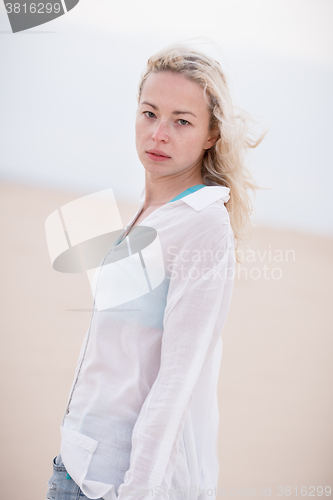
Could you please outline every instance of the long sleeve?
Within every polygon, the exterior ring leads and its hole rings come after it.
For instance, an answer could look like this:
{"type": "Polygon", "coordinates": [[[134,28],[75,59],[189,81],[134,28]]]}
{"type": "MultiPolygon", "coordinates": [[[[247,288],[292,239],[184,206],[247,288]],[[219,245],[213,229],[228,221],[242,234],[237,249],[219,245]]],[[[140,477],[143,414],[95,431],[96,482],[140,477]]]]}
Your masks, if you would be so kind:
{"type": "Polygon", "coordinates": [[[169,499],[168,493],[177,459],[178,446],[199,378],[205,364],[212,354],[220,337],[227,315],[231,298],[234,273],[234,240],[228,217],[223,217],[223,211],[221,220],[212,225],[207,223],[207,217],[199,217],[199,224],[187,230],[183,238],[179,238],[170,254],[175,256],[174,260],[165,262],[170,273],[170,283],[163,322],[163,333],[160,366],[158,374],[145,400],[133,430],[130,466],[118,491],[118,500],[143,500],[147,498],[169,499]]]}

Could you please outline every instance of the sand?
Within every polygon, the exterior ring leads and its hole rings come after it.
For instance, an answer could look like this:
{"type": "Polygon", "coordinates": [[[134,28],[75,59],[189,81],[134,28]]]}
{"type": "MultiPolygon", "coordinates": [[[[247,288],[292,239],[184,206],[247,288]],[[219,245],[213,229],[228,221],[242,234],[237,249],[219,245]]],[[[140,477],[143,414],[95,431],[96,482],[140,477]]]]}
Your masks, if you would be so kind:
{"type": "MultiPolygon", "coordinates": [[[[272,498],[301,497],[301,487],[310,496],[310,487],[333,486],[332,433],[332,322],[333,238],[256,226],[251,243],[252,253],[246,251],[242,271],[236,275],[232,304],[223,334],[223,356],[218,389],[220,413],[219,449],[220,473],[217,496],[252,496],[268,496],[272,498]],[[278,486],[284,488],[282,497],[278,486]]],[[[63,204],[80,197],[82,193],[66,193],[6,182],[0,184],[2,252],[1,267],[1,355],[2,406],[1,417],[1,498],[13,500],[45,500],[48,480],[52,474],[52,459],[59,453],[61,424],[82,341],[89,324],[92,301],[91,293],[86,275],[58,273],[52,269],[46,243],[44,224],[48,215],[63,204]]],[[[118,202],[124,225],[132,217],[138,205],[118,202]]]]}

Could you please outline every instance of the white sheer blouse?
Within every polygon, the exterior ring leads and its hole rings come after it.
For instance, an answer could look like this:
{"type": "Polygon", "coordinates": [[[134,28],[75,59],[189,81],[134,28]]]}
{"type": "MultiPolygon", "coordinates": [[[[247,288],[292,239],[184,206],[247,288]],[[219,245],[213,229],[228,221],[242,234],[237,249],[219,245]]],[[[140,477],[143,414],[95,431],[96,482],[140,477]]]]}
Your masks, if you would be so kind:
{"type": "Polygon", "coordinates": [[[235,267],[234,237],[225,203],[229,198],[229,188],[212,184],[159,207],[136,226],[131,227],[143,207],[145,193],[143,189],[139,209],[122,234],[109,250],[104,263],[95,274],[94,309],[81,349],[63,421],[61,427],[61,457],[69,474],[88,498],[111,500],[177,499],[192,500],[211,498],[218,481],[219,466],[217,454],[218,416],[217,385],[222,353],[221,333],[225,323],[232,295],[235,267]]]}

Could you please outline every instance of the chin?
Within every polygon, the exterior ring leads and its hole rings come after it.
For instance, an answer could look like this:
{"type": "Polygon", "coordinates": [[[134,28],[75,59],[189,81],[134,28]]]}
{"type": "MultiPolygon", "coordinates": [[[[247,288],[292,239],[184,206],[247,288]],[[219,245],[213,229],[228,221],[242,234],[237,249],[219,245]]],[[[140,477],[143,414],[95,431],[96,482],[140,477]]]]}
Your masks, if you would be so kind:
{"type": "Polygon", "coordinates": [[[158,164],[157,165],[153,164],[153,165],[145,163],[142,163],[145,170],[150,173],[162,173],[167,170],[165,167],[158,164]]]}
{"type": "Polygon", "coordinates": [[[140,160],[141,164],[142,164],[146,171],[151,173],[158,172],[169,171],[171,166],[167,167],[163,162],[155,162],[146,157],[141,157],[140,160]]]}

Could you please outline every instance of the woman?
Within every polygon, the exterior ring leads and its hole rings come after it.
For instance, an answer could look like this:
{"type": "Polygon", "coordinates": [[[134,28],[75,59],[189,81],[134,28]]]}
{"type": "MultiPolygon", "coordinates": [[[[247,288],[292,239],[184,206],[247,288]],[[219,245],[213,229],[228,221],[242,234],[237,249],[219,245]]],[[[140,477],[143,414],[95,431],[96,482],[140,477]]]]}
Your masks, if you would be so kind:
{"type": "Polygon", "coordinates": [[[217,455],[218,407],[216,390],[222,351],[221,335],[231,300],[235,266],[235,242],[241,241],[243,229],[248,221],[251,205],[247,190],[256,187],[244,165],[243,154],[247,147],[256,147],[263,138],[252,144],[247,135],[247,121],[244,113],[235,115],[225,76],[218,62],[197,51],[180,45],[169,47],[149,59],[139,86],[136,126],[136,146],[139,158],[145,169],[145,187],[141,196],[139,210],[106,255],[95,283],[94,311],[82,346],[68,403],[61,427],[61,451],[53,461],[54,474],[49,481],[48,498],[60,500],[83,498],[113,500],[139,500],[147,498],[180,498],[190,500],[207,498],[216,495],[219,468],[217,455]],[[116,280],[115,263],[121,271],[116,280]]]}

